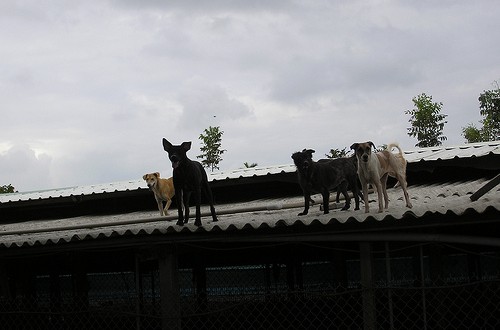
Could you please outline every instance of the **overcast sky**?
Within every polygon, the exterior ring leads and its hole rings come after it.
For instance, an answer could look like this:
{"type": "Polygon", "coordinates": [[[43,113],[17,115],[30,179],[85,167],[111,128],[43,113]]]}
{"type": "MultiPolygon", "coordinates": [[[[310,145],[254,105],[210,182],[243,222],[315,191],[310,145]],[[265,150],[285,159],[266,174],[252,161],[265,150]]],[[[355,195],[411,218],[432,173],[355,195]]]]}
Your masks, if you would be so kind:
{"type": "Polygon", "coordinates": [[[169,177],[173,171],[161,144],[163,136],[175,144],[191,140],[194,146],[188,155],[194,160],[200,153],[200,133],[209,126],[219,126],[224,132],[222,143],[225,152],[220,170],[240,169],[245,161],[263,166],[291,164],[291,153],[306,148],[316,149],[315,159],[322,158],[332,148],[349,147],[352,143],[371,140],[377,145],[398,141],[404,149],[413,149],[417,141],[407,135],[408,118],[404,111],[413,108],[412,98],[424,92],[442,104],[448,121],[444,129],[445,145],[464,144],[461,127],[480,121],[478,97],[482,91],[493,89],[493,82],[500,80],[500,6],[498,1],[264,1],[233,0],[203,1],[174,0],[82,1],[0,1],[0,185],[11,184],[19,191],[25,191],[141,179],[143,174],[158,171],[169,177]]]}

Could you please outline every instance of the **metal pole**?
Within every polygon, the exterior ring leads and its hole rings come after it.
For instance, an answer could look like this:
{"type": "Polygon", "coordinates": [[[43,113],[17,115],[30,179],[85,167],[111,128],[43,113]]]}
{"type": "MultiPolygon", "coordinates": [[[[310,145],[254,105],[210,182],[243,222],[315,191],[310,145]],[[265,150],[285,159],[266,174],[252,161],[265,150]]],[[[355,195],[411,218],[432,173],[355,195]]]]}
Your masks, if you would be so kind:
{"type": "Polygon", "coordinates": [[[166,330],[169,329],[181,329],[180,306],[180,293],[178,277],[178,272],[177,255],[175,252],[173,247],[165,247],[161,249],[159,256],[160,296],[160,306],[162,321],[162,329],[166,330]]]}
{"type": "Polygon", "coordinates": [[[390,329],[393,330],[394,328],[394,322],[392,294],[391,284],[392,278],[390,261],[390,257],[389,242],[385,242],[385,248],[386,270],[387,281],[388,291],[389,311],[390,325],[390,329]]]}
{"type": "Polygon", "coordinates": [[[425,285],[425,276],[423,258],[423,247],[421,244],[419,248],[420,269],[421,280],[422,294],[422,299],[423,319],[424,325],[423,329],[426,330],[427,328],[426,304],[425,285]]]}
{"type": "Polygon", "coordinates": [[[362,292],[363,313],[364,329],[367,330],[372,330],[376,329],[376,318],[375,297],[374,292],[373,269],[373,258],[371,248],[371,243],[367,242],[360,242],[360,260],[362,292]]]}
{"type": "Polygon", "coordinates": [[[135,256],[135,270],[136,302],[136,329],[139,330],[141,329],[141,308],[143,301],[142,283],[142,279],[140,273],[140,263],[139,256],[137,253],[135,256]]]}

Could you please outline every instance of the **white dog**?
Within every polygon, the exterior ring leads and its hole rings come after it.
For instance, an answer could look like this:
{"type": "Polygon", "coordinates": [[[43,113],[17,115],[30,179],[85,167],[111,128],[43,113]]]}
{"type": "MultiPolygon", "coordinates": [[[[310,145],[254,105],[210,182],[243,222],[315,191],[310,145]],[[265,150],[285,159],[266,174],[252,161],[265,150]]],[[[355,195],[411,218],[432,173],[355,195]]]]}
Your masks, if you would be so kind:
{"type": "Polygon", "coordinates": [[[382,213],[384,208],[382,200],[382,195],[384,196],[385,204],[385,208],[388,209],[388,197],[386,187],[387,177],[390,175],[397,179],[403,190],[407,208],[413,208],[407,191],[406,170],[406,160],[404,159],[402,151],[398,144],[393,143],[388,145],[387,149],[376,153],[372,153],[372,147],[375,148],[375,145],[370,141],[363,143],[355,143],[350,147],[355,151],[358,162],[358,174],[361,182],[363,193],[365,208],[365,213],[369,213],[368,192],[368,184],[372,184],[377,191],[379,207],[378,213],[382,213]],[[392,148],[397,148],[399,151],[398,155],[391,152],[392,148]]]}

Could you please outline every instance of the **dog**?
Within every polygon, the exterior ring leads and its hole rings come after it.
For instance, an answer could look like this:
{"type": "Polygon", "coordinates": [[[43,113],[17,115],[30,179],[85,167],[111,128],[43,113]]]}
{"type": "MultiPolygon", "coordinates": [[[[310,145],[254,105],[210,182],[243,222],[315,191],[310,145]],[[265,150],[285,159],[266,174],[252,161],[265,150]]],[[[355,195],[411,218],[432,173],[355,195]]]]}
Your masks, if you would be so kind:
{"type": "Polygon", "coordinates": [[[200,209],[201,199],[201,192],[203,191],[209,203],[213,222],[218,221],[213,204],[213,199],[206,172],[201,163],[189,159],[186,154],[191,148],[191,142],[184,142],[180,145],[173,145],[163,137],[163,146],[172,164],[173,170],[173,181],[178,209],[178,220],[176,224],[182,226],[189,221],[189,202],[191,194],[194,193],[194,200],[196,207],[195,226],[201,226],[201,213],[200,209]],[[182,205],[184,205],[184,215],[182,205]]]}
{"type": "Polygon", "coordinates": [[[144,174],[143,178],[146,182],[149,190],[153,191],[160,213],[160,216],[168,215],[168,210],[172,202],[172,197],[175,195],[175,191],[172,177],[167,179],[163,178],[160,178],[160,173],[157,172],[153,173],[144,174]],[[165,207],[163,207],[163,202],[166,201],[165,207]]]}
{"type": "MultiPolygon", "coordinates": [[[[398,149],[398,153],[393,153],[393,154],[398,160],[402,165],[403,174],[403,178],[404,178],[406,182],[406,174],[407,162],[405,158],[404,157],[402,150],[399,146],[398,144],[392,143],[387,146],[387,150],[388,150],[392,152],[393,147],[398,149]]],[[[396,178],[396,177],[395,173],[391,172],[387,174],[391,177],[396,178]]],[[[400,186],[400,184],[398,180],[392,188],[396,188],[400,186]]]]}
{"type": "Polygon", "coordinates": [[[372,184],[376,188],[378,196],[379,213],[383,212],[384,208],[382,194],[385,202],[385,209],[388,209],[388,198],[386,186],[388,175],[394,176],[402,187],[407,207],[412,209],[412,205],[407,191],[406,170],[406,165],[401,148],[396,144],[389,144],[387,149],[376,153],[372,153],[372,147],[376,149],[372,141],[361,143],[354,143],[350,148],[355,151],[358,163],[358,173],[362,188],[362,192],[364,197],[365,213],[369,213],[368,194],[368,184],[372,184]],[[393,147],[399,149],[399,154],[393,154],[391,151],[393,147]]]}
{"type": "MultiPolygon", "coordinates": [[[[311,149],[303,149],[303,151],[293,153],[291,156],[297,169],[299,183],[303,191],[304,199],[304,211],[298,214],[300,216],[308,214],[310,198],[311,192],[315,191],[321,193],[323,200],[323,208],[324,214],[329,214],[329,201],[330,189],[336,188],[340,189],[344,196],[346,201],[342,210],[348,210],[350,207],[350,198],[346,191],[349,184],[353,189],[357,188],[357,184],[353,181],[356,177],[356,171],[353,163],[346,159],[326,159],[316,162],[312,160],[312,155],[315,151],[311,149]]],[[[356,204],[356,209],[359,209],[359,202],[358,191],[354,192],[356,204]]]]}
{"type": "MultiPolygon", "coordinates": [[[[358,195],[360,199],[360,201],[363,201],[364,200],[363,195],[359,188],[358,182],[357,165],[358,167],[357,160],[355,153],[353,155],[347,158],[339,158],[342,159],[347,159],[351,161],[354,164],[355,168],[355,175],[354,173],[356,185],[357,187],[355,188],[358,193],[358,195]]],[[[337,189],[336,199],[336,203],[339,203],[340,199],[341,190],[339,189],[337,189]]],[[[353,192],[354,194],[354,191],[352,187],[350,187],[353,192]]]]}

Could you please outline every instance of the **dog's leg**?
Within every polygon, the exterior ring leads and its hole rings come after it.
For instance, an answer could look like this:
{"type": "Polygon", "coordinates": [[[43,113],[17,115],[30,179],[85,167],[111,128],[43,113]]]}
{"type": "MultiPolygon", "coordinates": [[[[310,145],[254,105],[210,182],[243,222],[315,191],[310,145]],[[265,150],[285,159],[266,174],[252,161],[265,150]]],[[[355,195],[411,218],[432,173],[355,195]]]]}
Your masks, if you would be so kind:
{"type": "Polygon", "coordinates": [[[196,209],[195,220],[194,224],[197,226],[201,226],[201,187],[198,187],[194,192],[194,201],[196,209]]]}
{"type": "Polygon", "coordinates": [[[362,190],[363,198],[365,206],[365,213],[369,213],[369,209],[368,194],[368,183],[365,178],[360,175],[360,179],[362,190]]]}
{"type": "Polygon", "coordinates": [[[323,206],[324,214],[328,214],[329,212],[329,197],[330,193],[328,189],[326,188],[322,193],[323,202],[323,206]]]}
{"type": "Polygon", "coordinates": [[[163,204],[161,199],[157,198],[156,197],[157,204],[160,214],[160,216],[163,216],[164,214],[163,204]]]}
{"type": "Polygon", "coordinates": [[[412,208],[412,203],[411,203],[407,189],[407,183],[403,176],[397,174],[397,177],[398,181],[400,184],[404,193],[404,196],[406,201],[406,205],[408,208],[412,208]]]}
{"type": "Polygon", "coordinates": [[[338,186],[337,191],[341,191],[345,199],[345,203],[344,208],[340,209],[344,211],[349,209],[350,207],[350,197],[347,190],[348,182],[346,181],[342,181],[342,183],[338,186]]]}
{"type": "Polygon", "coordinates": [[[183,192],[180,188],[176,187],[175,186],[176,192],[176,199],[178,211],[178,220],[176,224],[182,226],[184,225],[183,206],[183,197],[184,193],[183,192]]]}
{"type": "Polygon", "coordinates": [[[213,222],[217,222],[218,220],[215,210],[214,205],[212,192],[208,182],[204,183],[203,184],[203,190],[206,197],[210,206],[210,210],[213,222]]]}
{"type": "Polygon", "coordinates": [[[339,187],[337,188],[336,197],[336,203],[339,203],[340,201],[340,195],[341,191],[339,187]]]}
{"type": "Polygon", "coordinates": [[[298,216],[307,215],[308,213],[309,207],[309,203],[311,199],[310,194],[310,192],[306,190],[303,190],[304,198],[304,208],[303,212],[299,213],[298,216]]]}
{"type": "MultiPolygon", "coordinates": [[[[374,187],[375,188],[377,192],[379,208],[378,213],[382,213],[383,211],[383,199],[382,186],[380,180],[376,179],[375,179],[373,183],[374,187]]],[[[363,193],[365,193],[364,190],[363,193]]]]}
{"type": "Polygon", "coordinates": [[[171,199],[167,199],[166,204],[163,210],[165,215],[168,215],[168,210],[170,206],[172,201],[171,199]]]}
{"type": "Polygon", "coordinates": [[[192,192],[183,192],[183,196],[184,214],[185,214],[183,223],[188,223],[190,211],[189,204],[191,193],[192,192]]]}
{"type": "Polygon", "coordinates": [[[387,173],[383,175],[381,179],[381,183],[382,191],[385,203],[385,209],[388,209],[389,200],[387,192],[387,181],[388,175],[387,173]]]}
{"type": "Polygon", "coordinates": [[[351,176],[351,179],[349,183],[350,184],[352,193],[355,200],[355,209],[353,210],[359,210],[359,202],[360,204],[359,197],[360,193],[359,191],[359,187],[358,187],[356,178],[352,178],[351,176]]]}

